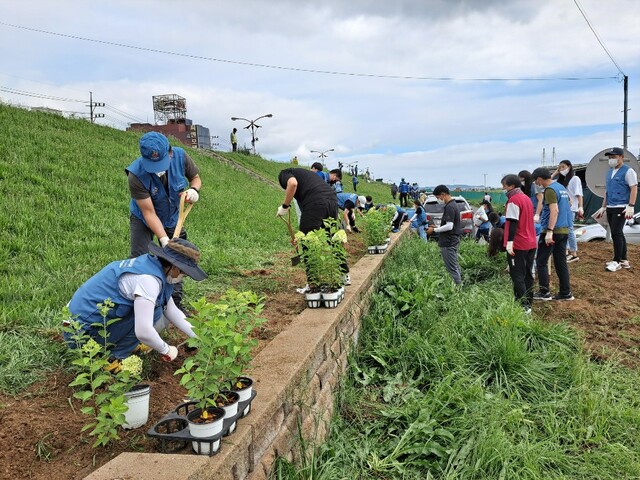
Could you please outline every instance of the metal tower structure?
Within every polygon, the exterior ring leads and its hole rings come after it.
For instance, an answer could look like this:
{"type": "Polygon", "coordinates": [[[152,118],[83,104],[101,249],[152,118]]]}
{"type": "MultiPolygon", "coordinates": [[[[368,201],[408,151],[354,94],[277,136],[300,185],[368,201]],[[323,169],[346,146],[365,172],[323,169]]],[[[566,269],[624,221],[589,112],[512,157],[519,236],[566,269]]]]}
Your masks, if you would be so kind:
{"type": "Polygon", "coordinates": [[[185,123],[187,110],[185,98],[175,94],[169,94],[165,95],[152,96],[153,104],[155,124],[185,123]]]}

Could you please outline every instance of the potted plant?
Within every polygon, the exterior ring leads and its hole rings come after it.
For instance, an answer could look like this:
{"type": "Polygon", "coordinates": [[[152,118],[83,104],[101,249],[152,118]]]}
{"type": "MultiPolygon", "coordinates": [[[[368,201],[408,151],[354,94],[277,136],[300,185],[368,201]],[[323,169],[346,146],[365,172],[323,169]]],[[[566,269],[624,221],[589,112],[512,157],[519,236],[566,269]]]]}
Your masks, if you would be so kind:
{"type": "Polygon", "coordinates": [[[361,220],[363,227],[365,241],[368,246],[368,253],[383,253],[386,251],[388,234],[390,229],[390,224],[384,212],[378,209],[370,209],[363,217],[361,220]]]}
{"type": "Polygon", "coordinates": [[[305,300],[309,308],[318,308],[322,306],[322,294],[320,286],[322,265],[324,262],[324,257],[327,253],[326,243],[324,244],[318,229],[305,234],[299,231],[296,234],[296,240],[302,251],[301,255],[306,272],[309,288],[305,295],[305,300]]]}

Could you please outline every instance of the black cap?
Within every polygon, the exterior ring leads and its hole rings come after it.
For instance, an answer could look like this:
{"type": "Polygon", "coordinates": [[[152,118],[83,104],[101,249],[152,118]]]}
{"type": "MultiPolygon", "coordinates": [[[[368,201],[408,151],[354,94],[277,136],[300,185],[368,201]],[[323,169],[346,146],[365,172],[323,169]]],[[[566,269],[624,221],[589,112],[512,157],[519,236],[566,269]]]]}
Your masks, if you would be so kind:
{"type": "Polygon", "coordinates": [[[624,156],[624,151],[622,148],[618,147],[613,147],[604,153],[605,156],[614,156],[619,155],[624,156]]]}

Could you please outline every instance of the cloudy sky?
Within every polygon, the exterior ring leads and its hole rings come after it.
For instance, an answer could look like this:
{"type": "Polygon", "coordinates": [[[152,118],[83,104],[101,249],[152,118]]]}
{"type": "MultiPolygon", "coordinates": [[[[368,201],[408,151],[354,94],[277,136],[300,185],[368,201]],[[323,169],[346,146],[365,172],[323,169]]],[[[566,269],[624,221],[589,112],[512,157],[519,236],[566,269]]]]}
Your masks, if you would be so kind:
{"type": "MultiPolygon", "coordinates": [[[[318,158],[308,151],[335,149],[328,154],[327,167],[336,168],[338,160],[370,169],[375,177],[398,181],[401,176],[424,185],[463,183],[497,185],[502,175],[540,166],[544,148],[547,163],[567,158],[576,163],[585,163],[604,148],[623,145],[623,73],[629,77],[629,149],[637,156],[640,148],[640,0],[327,0],[320,2],[270,0],[169,2],[164,0],[108,0],[93,2],[32,0],[28,2],[4,2],[0,19],[0,39],[4,47],[0,60],[0,100],[14,104],[87,112],[88,91],[93,91],[94,101],[106,102],[104,123],[123,130],[132,121],[154,121],[151,95],[177,94],[187,98],[187,116],[219,137],[220,149],[229,149],[229,131],[247,124],[229,120],[232,115],[252,119],[271,112],[274,118],[261,120],[257,151],[266,158],[285,161],[296,155],[306,165],[318,158]],[[580,7],[598,35],[590,29],[580,7]]],[[[250,145],[250,133],[240,127],[239,143],[250,145]]]]}

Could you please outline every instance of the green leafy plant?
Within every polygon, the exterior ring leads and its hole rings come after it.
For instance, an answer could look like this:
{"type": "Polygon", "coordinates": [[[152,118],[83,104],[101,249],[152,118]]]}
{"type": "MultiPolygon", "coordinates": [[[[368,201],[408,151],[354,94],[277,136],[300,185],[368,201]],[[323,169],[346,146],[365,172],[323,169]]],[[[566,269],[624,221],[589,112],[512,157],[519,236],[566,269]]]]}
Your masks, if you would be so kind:
{"type": "Polygon", "coordinates": [[[186,360],[181,368],[174,373],[183,375],[179,383],[187,389],[189,397],[197,402],[197,407],[202,410],[201,418],[207,419],[207,407],[216,405],[217,400],[225,390],[230,390],[251,359],[251,351],[257,342],[251,336],[251,332],[265,320],[259,317],[264,305],[261,298],[250,292],[239,292],[230,289],[217,303],[209,302],[204,297],[191,304],[196,313],[191,318],[195,337],[188,340],[189,347],[197,347],[194,355],[186,360]]]}
{"type": "Polygon", "coordinates": [[[388,218],[388,214],[380,209],[370,209],[363,217],[360,222],[362,223],[365,242],[368,246],[375,246],[384,244],[389,234],[391,221],[388,218]]]}
{"type": "Polygon", "coordinates": [[[108,373],[105,369],[110,363],[110,345],[107,339],[107,327],[121,318],[107,319],[108,313],[115,305],[108,299],[97,305],[103,320],[92,325],[97,328],[99,342],[90,337],[82,328],[81,323],[72,318],[66,306],[65,311],[68,325],[63,327],[76,348],[70,349],[70,354],[73,358],[71,363],[77,375],[69,386],[79,388],[72,396],[82,401],[84,406],[80,409],[82,413],[92,417],[92,421],[84,425],[82,431],[92,429],[89,434],[96,437],[93,447],[104,446],[110,442],[119,439],[119,428],[126,423],[125,414],[128,409],[125,394],[139,381],[142,370],[142,360],[134,354],[122,360],[121,370],[115,374],[108,373]]]}

